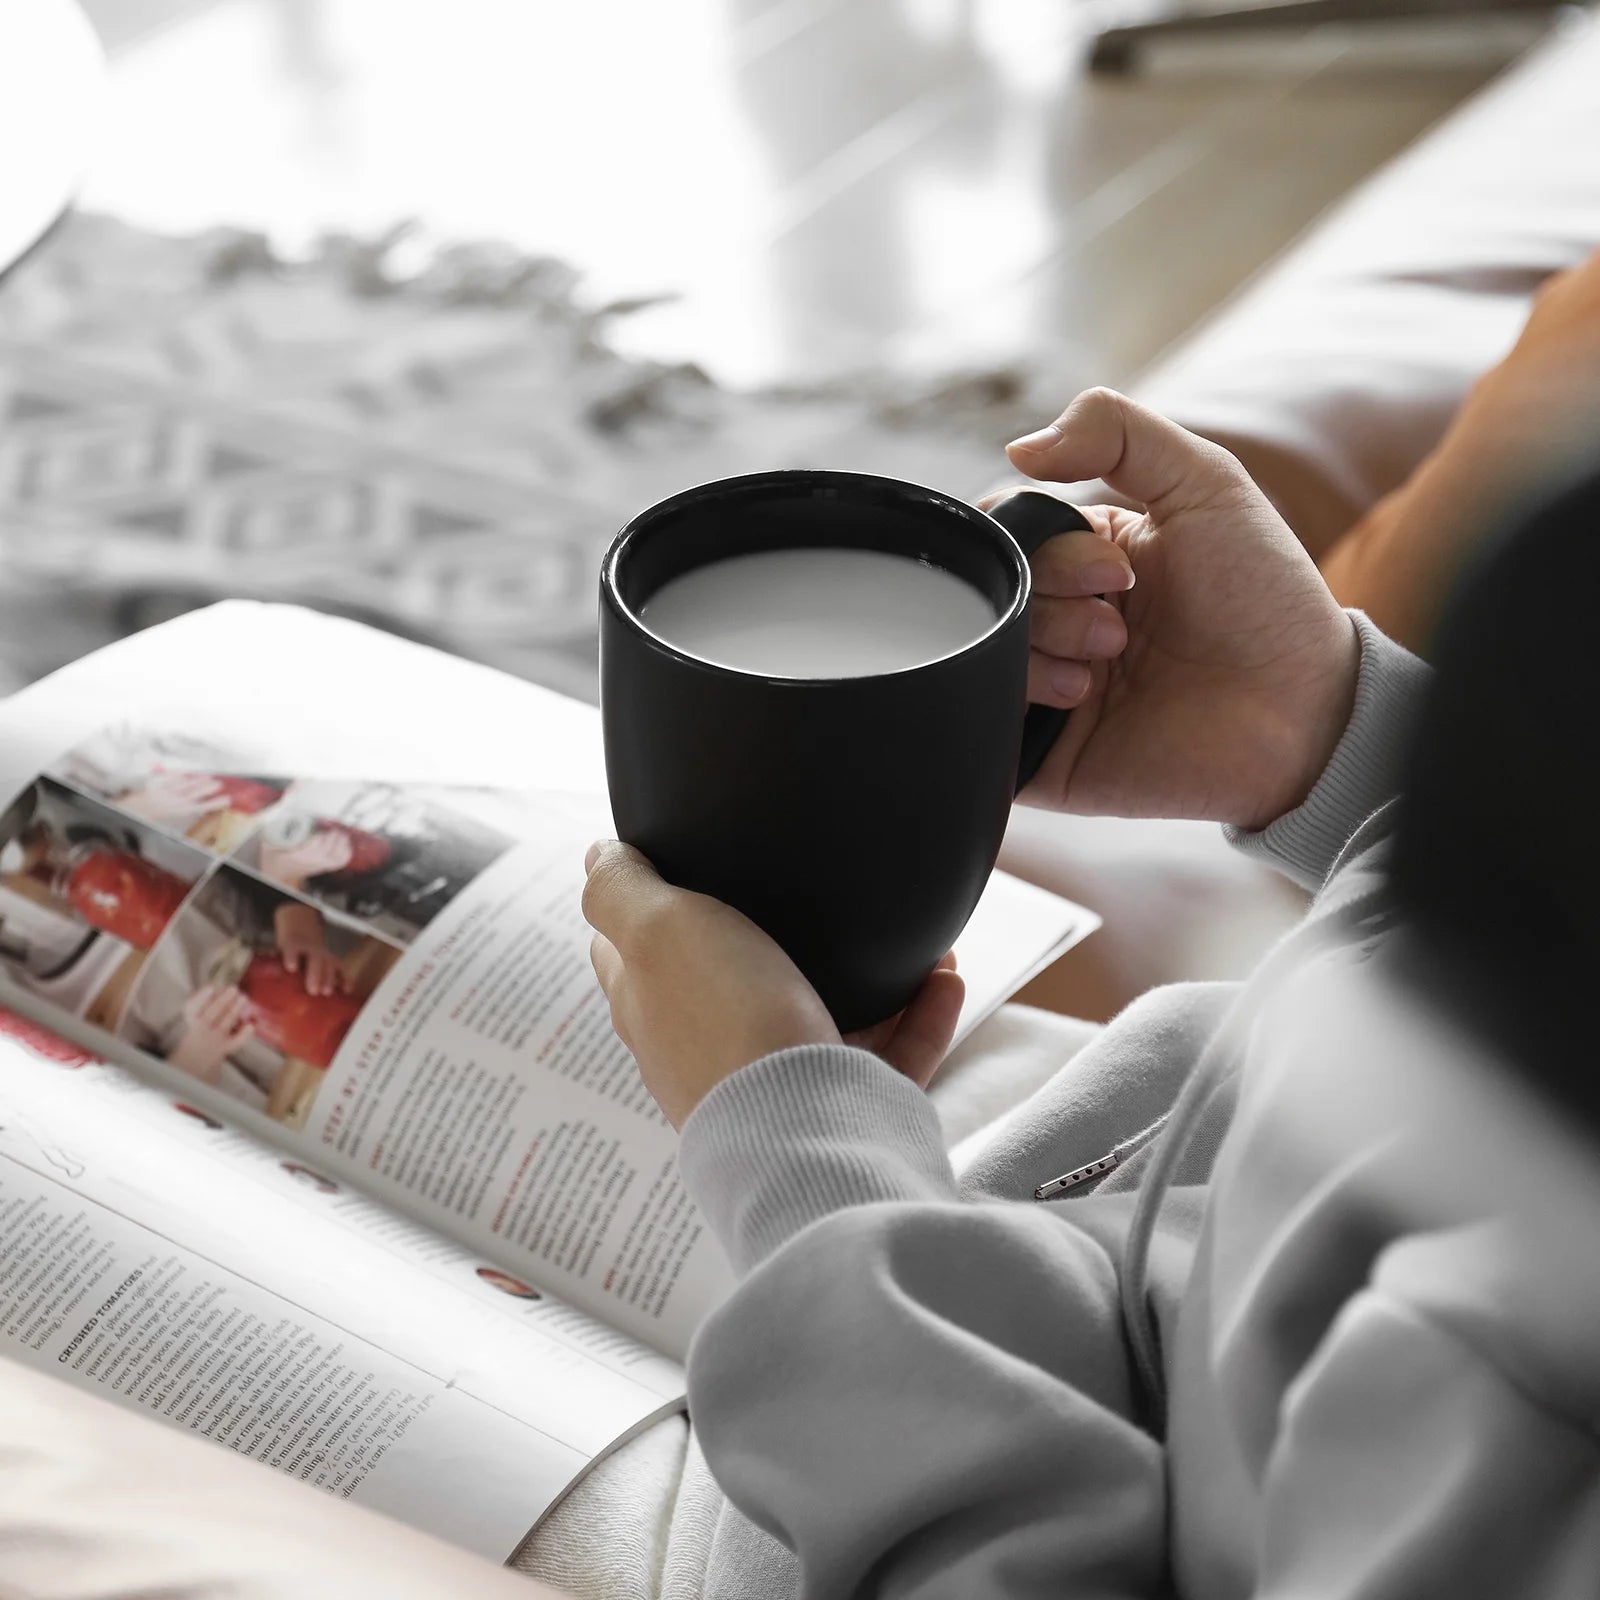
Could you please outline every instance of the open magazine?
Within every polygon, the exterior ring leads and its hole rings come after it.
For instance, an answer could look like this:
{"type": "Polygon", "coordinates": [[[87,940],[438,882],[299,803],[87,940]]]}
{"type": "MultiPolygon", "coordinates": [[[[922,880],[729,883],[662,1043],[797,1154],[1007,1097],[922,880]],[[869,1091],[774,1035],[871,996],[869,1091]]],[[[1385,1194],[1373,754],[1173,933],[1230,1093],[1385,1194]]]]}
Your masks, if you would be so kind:
{"type": "MultiPolygon", "coordinates": [[[[562,787],[593,772],[587,753],[518,792],[435,781],[465,704],[516,709],[520,737],[555,751],[596,733],[592,711],[396,640],[279,609],[229,606],[117,645],[0,705],[0,1244],[0,1352],[500,1560],[597,1458],[682,1401],[688,1340],[732,1280],[677,1176],[674,1135],[644,1088],[591,973],[579,903],[584,848],[609,822],[603,800],[562,787]],[[357,728],[331,679],[396,705],[357,728]],[[223,639],[243,662],[225,678],[198,669],[223,639]]],[[[1084,910],[998,874],[961,945],[972,1024],[1095,923],[1084,910]]]]}

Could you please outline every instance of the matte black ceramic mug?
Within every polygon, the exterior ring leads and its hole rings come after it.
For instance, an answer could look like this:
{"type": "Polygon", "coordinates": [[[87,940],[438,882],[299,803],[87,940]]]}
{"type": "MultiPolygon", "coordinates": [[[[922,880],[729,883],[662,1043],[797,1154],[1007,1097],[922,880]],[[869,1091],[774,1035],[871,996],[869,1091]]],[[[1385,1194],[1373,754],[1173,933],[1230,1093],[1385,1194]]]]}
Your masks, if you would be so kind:
{"type": "Polygon", "coordinates": [[[813,984],[843,1031],[873,1023],[903,1008],[967,922],[994,867],[1013,795],[1033,775],[1064,724],[1065,712],[1027,704],[1029,554],[1050,535],[1089,526],[1071,506],[1039,491],[1017,491],[989,514],[930,489],[886,478],[842,472],[780,471],[721,480],[675,495],[637,516],[615,537],[601,568],[601,698],[609,789],[618,835],[646,855],[665,879],[733,904],[776,939],[813,984]],[[641,609],[669,579],[726,556],[796,548],[843,547],[895,553],[932,564],[974,585],[994,606],[994,626],[962,650],[908,669],[864,677],[813,679],[765,676],[702,661],[654,635],[640,618],[641,609]]]}

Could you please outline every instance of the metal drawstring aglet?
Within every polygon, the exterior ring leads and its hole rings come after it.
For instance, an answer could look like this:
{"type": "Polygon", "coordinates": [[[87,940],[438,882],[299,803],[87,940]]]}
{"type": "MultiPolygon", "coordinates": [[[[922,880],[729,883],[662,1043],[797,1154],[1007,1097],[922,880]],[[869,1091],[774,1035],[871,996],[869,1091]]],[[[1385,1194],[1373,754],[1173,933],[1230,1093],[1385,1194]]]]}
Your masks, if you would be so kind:
{"type": "Polygon", "coordinates": [[[1120,1164],[1118,1155],[1113,1152],[1095,1161],[1054,1178],[1036,1188],[1034,1192],[1034,1200],[1043,1201],[1052,1199],[1090,1180],[1110,1171],[1120,1164]]]}

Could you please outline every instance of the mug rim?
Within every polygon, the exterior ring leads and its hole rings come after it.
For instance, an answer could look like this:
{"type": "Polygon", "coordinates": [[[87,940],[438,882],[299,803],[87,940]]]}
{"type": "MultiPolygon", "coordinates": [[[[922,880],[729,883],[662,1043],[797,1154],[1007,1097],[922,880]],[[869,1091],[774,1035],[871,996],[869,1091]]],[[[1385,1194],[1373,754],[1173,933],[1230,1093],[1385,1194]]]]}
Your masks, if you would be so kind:
{"type": "Polygon", "coordinates": [[[614,537],[600,563],[600,589],[606,603],[648,643],[677,662],[725,677],[782,686],[819,688],[902,678],[937,667],[988,645],[1025,613],[1031,596],[1031,567],[1013,535],[990,513],[939,490],[907,480],[846,470],[801,468],[735,474],[689,486],[652,504],[628,520],[614,537]],[[616,572],[634,535],[664,514],[713,491],[740,485],[754,486],[766,481],[781,483],[834,483],[842,486],[875,485],[939,504],[974,521],[976,530],[987,532],[1011,564],[1016,583],[1011,603],[985,632],[946,654],[893,671],[847,676],[807,677],[757,672],[729,666],[689,653],[653,631],[623,597],[616,572]]]}

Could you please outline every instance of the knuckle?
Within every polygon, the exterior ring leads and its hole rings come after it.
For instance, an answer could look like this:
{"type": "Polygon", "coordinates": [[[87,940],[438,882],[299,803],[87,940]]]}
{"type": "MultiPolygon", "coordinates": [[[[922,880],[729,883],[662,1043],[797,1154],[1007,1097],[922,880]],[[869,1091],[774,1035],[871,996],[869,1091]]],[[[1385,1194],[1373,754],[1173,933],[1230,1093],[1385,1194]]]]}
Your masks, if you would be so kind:
{"type": "Polygon", "coordinates": [[[651,900],[639,908],[631,922],[630,934],[642,958],[655,959],[670,949],[677,935],[678,918],[672,901],[662,898],[651,900]]]}
{"type": "Polygon", "coordinates": [[[1030,617],[1030,636],[1035,639],[1052,639],[1064,637],[1085,619],[1088,602],[1082,599],[1058,597],[1041,597],[1032,607],[1030,617]]]}
{"type": "Polygon", "coordinates": [[[642,856],[630,849],[610,852],[593,866],[582,891],[581,908],[587,923],[618,949],[626,952],[630,959],[645,958],[666,949],[678,935],[683,908],[693,897],[662,884],[642,856]]]}
{"type": "Polygon", "coordinates": [[[1243,477],[1245,470],[1238,457],[1224,446],[1211,440],[1201,440],[1199,452],[1211,471],[1219,475],[1231,477],[1243,477]]]}
{"type": "Polygon", "coordinates": [[[603,857],[588,874],[581,896],[581,909],[586,920],[597,929],[612,918],[616,887],[617,867],[611,859],[603,857]]]}
{"type": "Polygon", "coordinates": [[[1091,421],[1121,414],[1129,404],[1125,397],[1117,391],[1107,386],[1097,385],[1082,391],[1067,409],[1081,419],[1091,421]]]}

